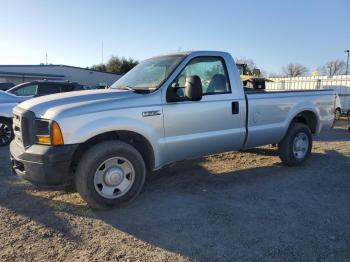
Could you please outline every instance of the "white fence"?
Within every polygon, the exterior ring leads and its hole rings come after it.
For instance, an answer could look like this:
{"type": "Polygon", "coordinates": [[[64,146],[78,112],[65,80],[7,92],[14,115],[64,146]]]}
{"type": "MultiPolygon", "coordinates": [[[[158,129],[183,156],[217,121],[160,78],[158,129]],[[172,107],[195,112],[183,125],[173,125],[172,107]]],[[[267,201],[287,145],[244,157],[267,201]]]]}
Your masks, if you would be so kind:
{"type": "Polygon", "coordinates": [[[270,82],[266,82],[266,90],[298,90],[321,89],[334,89],[338,93],[340,100],[343,112],[347,112],[350,108],[350,75],[338,75],[340,76],[326,77],[328,76],[305,77],[297,77],[275,78],[269,78],[270,82]]]}

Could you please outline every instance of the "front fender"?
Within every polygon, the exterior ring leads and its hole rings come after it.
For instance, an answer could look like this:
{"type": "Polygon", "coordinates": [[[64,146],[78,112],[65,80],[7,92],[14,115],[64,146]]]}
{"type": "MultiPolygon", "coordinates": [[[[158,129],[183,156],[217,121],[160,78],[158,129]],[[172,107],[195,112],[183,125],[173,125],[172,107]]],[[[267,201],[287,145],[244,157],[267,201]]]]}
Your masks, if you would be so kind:
{"type": "Polygon", "coordinates": [[[62,130],[64,142],[66,144],[80,144],[85,142],[94,137],[104,133],[115,131],[129,131],[134,132],[146,138],[152,146],[154,153],[156,167],[161,162],[161,158],[164,146],[164,136],[162,115],[141,119],[136,119],[128,117],[118,116],[107,116],[102,118],[92,117],[81,119],[65,119],[58,122],[62,130]]]}

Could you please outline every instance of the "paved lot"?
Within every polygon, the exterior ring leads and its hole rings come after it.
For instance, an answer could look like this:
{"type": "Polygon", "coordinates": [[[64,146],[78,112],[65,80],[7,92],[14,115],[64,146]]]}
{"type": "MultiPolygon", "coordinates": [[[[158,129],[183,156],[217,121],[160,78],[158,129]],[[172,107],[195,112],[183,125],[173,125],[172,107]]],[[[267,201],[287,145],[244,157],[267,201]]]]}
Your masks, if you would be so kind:
{"type": "Polygon", "coordinates": [[[176,260],[225,261],[350,261],[350,135],[343,126],[317,138],[311,158],[303,167],[282,167],[273,147],[265,147],[245,152],[228,153],[195,160],[178,163],[149,176],[145,189],[136,201],[125,207],[103,212],[89,210],[76,193],[38,190],[30,184],[9,175],[8,148],[0,148],[0,261],[31,260],[71,260],[170,261],[176,260]]]}

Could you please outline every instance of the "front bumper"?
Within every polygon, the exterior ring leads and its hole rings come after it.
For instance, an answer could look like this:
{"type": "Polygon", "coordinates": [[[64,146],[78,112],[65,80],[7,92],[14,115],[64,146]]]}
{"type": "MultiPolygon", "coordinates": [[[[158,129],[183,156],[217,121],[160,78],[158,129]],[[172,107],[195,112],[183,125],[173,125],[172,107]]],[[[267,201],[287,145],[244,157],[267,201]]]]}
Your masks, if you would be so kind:
{"type": "Polygon", "coordinates": [[[51,186],[55,187],[65,185],[69,182],[72,176],[71,165],[74,153],[78,145],[49,146],[43,145],[33,145],[25,149],[13,140],[10,145],[10,148],[12,172],[29,181],[36,185],[43,186],[51,186]]]}

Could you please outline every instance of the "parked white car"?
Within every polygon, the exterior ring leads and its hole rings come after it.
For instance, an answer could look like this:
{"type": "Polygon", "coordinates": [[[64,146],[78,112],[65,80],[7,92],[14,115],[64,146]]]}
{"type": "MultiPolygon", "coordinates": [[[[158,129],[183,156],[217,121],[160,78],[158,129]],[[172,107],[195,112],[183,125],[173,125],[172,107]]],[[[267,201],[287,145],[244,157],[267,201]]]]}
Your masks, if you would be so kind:
{"type": "Polygon", "coordinates": [[[3,91],[0,90],[0,146],[6,145],[9,144],[12,139],[14,134],[12,128],[12,121],[13,113],[12,111],[15,106],[20,103],[26,100],[31,98],[31,96],[17,96],[13,94],[3,91]]]}
{"type": "Polygon", "coordinates": [[[30,99],[34,97],[43,96],[56,93],[69,92],[73,91],[84,90],[83,86],[75,82],[61,81],[37,80],[20,84],[10,89],[5,92],[1,92],[0,97],[0,146],[7,145],[12,139],[14,133],[12,129],[12,116],[13,118],[12,110],[14,106],[23,101],[30,99]]]}

